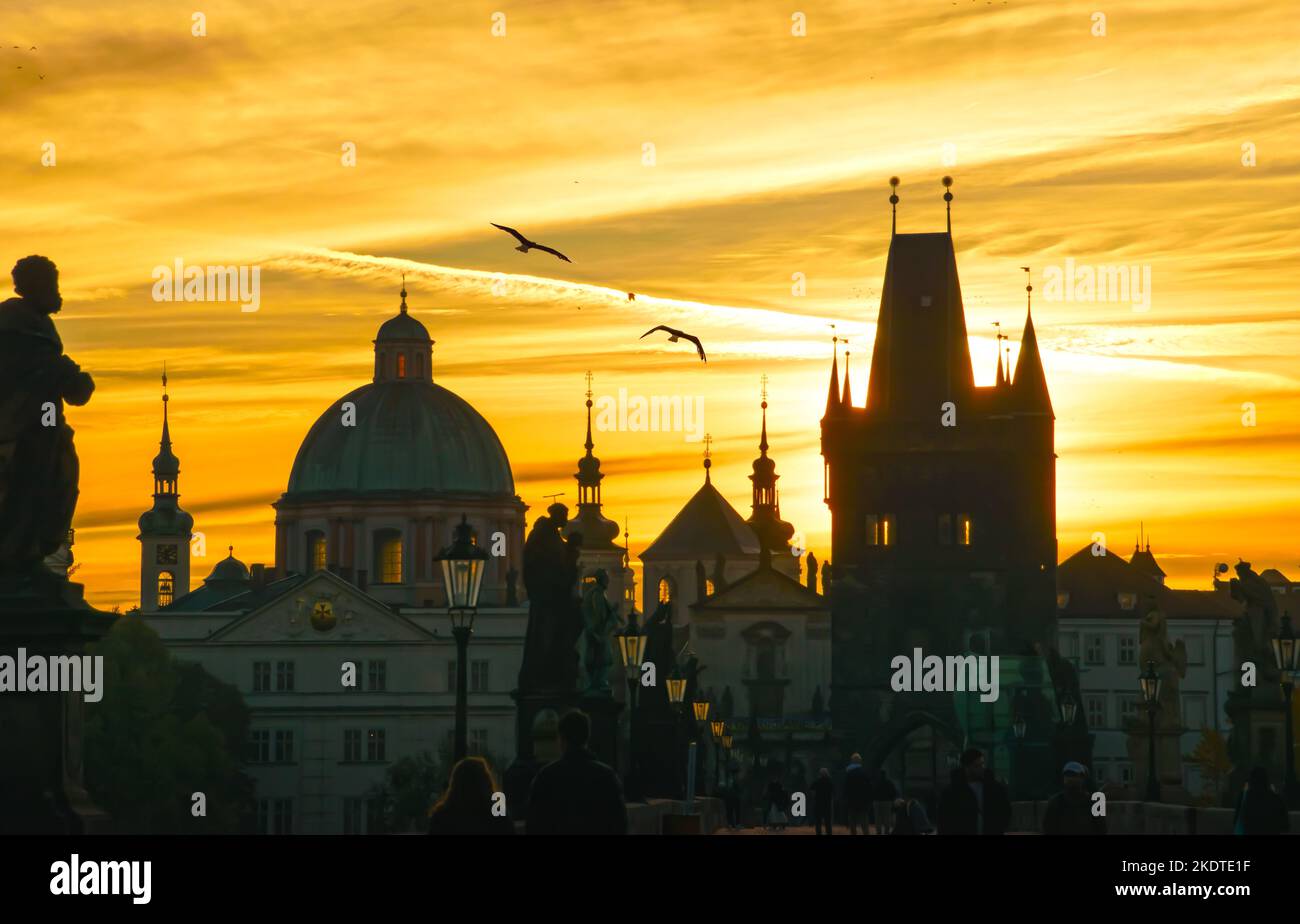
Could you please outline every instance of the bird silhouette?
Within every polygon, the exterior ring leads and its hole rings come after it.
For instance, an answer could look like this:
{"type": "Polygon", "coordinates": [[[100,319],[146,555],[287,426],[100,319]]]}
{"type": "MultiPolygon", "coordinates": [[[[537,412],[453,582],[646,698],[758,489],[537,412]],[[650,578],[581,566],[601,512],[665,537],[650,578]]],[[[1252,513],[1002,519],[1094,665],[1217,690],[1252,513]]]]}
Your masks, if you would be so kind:
{"type": "Polygon", "coordinates": [[[566,256],[557,250],[530,240],[526,238],[519,232],[512,228],[494,223],[489,223],[495,227],[510,234],[519,241],[520,245],[514,249],[526,253],[531,249],[537,249],[551,254],[566,262],[573,262],[566,256]]]}
{"type": "Polygon", "coordinates": [[[664,325],[659,325],[646,332],[638,339],[643,339],[650,334],[661,330],[669,334],[668,342],[676,342],[680,339],[686,340],[694,344],[702,361],[707,363],[705,351],[699,339],[695,336],[680,330],[675,329],[664,325]]]}
{"type": "Polygon", "coordinates": [[[635,301],[636,298],[635,293],[629,292],[627,294],[627,301],[635,301]]]}

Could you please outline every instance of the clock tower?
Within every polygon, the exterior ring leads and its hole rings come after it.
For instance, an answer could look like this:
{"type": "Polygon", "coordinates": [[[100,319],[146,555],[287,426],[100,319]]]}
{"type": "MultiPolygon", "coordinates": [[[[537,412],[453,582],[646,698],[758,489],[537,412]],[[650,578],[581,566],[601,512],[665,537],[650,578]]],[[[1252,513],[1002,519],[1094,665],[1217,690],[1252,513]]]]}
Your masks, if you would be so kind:
{"type": "Polygon", "coordinates": [[[179,508],[178,493],[179,460],[172,452],[167,413],[168,398],[166,373],[164,368],[162,398],[164,415],[159,453],[153,461],[154,489],[154,506],[140,517],[141,569],[140,609],[144,612],[156,611],[187,593],[190,586],[190,545],[193,517],[179,508]]]}

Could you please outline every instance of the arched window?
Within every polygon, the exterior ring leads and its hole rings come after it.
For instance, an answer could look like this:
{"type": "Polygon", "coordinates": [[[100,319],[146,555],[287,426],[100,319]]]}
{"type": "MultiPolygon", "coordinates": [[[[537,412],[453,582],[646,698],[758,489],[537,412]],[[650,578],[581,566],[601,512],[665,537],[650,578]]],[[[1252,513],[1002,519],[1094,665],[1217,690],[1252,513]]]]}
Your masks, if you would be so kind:
{"type": "Polygon", "coordinates": [[[712,596],[715,592],[715,582],[711,579],[706,579],[705,584],[705,588],[706,596],[712,596]]]}
{"type": "Polygon", "coordinates": [[[163,571],[158,573],[157,582],[157,606],[162,607],[171,604],[174,598],[174,574],[169,571],[163,571]]]}
{"type": "Polygon", "coordinates": [[[672,582],[669,577],[665,577],[660,580],[658,587],[658,603],[671,603],[674,595],[672,582]]]}
{"type": "Polygon", "coordinates": [[[326,569],[327,565],[327,548],[325,534],[319,531],[314,530],[307,533],[306,539],[307,561],[306,571],[310,573],[326,569]]]}
{"type": "Polygon", "coordinates": [[[382,584],[400,584],[403,580],[403,547],[401,533],[396,530],[380,530],[375,533],[375,582],[382,584]]]}
{"type": "Polygon", "coordinates": [[[406,374],[406,355],[403,353],[399,353],[396,358],[397,378],[405,378],[406,374]]]}

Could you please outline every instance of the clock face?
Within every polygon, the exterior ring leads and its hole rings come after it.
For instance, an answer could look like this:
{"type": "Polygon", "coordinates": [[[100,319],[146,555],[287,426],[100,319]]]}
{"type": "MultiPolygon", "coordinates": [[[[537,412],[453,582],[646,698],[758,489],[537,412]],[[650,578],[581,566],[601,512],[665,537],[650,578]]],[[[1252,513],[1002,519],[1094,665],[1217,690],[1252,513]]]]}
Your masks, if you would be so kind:
{"type": "Polygon", "coordinates": [[[156,564],[173,565],[177,563],[178,557],[178,549],[176,545],[170,544],[156,546],[156,564]]]}
{"type": "Polygon", "coordinates": [[[312,627],[318,631],[327,631],[333,628],[336,623],[336,619],[332,603],[326,600],[318,600],[313,604],[311,616],[312,627]]]}

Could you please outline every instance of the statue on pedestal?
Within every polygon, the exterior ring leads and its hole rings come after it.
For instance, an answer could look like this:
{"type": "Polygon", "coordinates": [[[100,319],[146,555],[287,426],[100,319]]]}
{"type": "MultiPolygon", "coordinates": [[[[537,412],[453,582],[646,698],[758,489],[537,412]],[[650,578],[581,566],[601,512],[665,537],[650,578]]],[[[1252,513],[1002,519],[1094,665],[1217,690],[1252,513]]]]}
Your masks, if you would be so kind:
{"type": "Polygon", "coordinates": [[[1186,675],[1187,657],[1184,641],[1180,639],[1172,645],[1169,641],[1166,615],[1152,604],[1150,609],[1141,621],[1139,631],[1139,664],[1145,666],[1149,661],[1154,662],[1156,671],[1161,679],[1157,725],[1158,730],[1179,732],[1183,730],[1179,690],[1181,679],[1186,675]]]}
{"type": "Polygon", "coordinates": [[[582,630],[577,643],[578,667],[577,691],[586,695],[610,696],[611,692],[608,675],[613,664],[612,635],[621,624],[615,611],[605,598],[610,578],[604,569],[597,569],[594,573],[594,580],[584,587],[581,603],[582,630]]]}
{"type": "Polygon", "coordinates": [[[65,354],[51,316],[61,309],[57,266],[46,257],[30,255],[18,261],[12,272],[17,297],[0,303],[0,574],[22,582],[48,580],[50,574],[42,562],[67,540],[78,495],[78,462],[73,443],[73,432],[64,419],[63,404],[86,405],[95,387],[92,378],[65,354]]]}
{"type": "Polygon", "coordinates": [[[547,515],[538,518],[526,541],[524,551],[524,581],[529,603],[529,614],[522,664],[519,677],[519,688],[526,691],[549,690],[569,692],[574,690],[577,670],[576,645],[581,628],[577,591],[578,560],[581,553],[582,537],[576,532],[566,541],[562,532],[567,520],[568,508],[556,502],[548,508],[547,515]]]}

